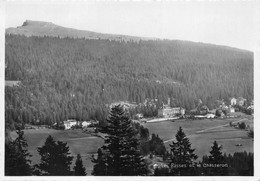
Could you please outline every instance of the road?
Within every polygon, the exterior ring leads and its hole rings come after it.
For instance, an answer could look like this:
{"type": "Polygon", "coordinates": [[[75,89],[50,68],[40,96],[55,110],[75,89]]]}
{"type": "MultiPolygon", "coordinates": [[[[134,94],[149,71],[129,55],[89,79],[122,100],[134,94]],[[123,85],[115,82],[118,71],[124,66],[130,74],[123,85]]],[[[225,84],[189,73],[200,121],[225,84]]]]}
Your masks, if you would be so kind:
{"type": "Polygon", "coordinates": [[[94,139],[99,138],[95,136],[90,136],[92,137],[86,137],[74,138],[68,139],[65,141],[70,141],[81,140],[94,139]]]}

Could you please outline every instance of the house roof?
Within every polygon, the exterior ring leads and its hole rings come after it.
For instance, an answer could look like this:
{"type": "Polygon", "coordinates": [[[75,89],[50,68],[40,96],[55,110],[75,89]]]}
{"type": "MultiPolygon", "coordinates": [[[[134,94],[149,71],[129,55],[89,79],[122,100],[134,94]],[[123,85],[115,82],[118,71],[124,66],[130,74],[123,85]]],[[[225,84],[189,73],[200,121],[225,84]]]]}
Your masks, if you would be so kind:
{"type": "Polygon", "coordinates": [[[78,122],[75,120],[68,120],[66,121],[62,121],[65,123],[78,122]]]}
{"type": "Polygon", "coordinates": [[[92,121],[83,121],[82,123],[86,122],[89,123],[92,121]]]}
{"type": "Polygon", "coordinates": [[[242,97],[240,97],[236,100],[241,101],[245,101],[246,99],[242,97]]]}
{"type": "Polygon", "coordinates": [[[159,110],[179,110],[184,108],[178,107],[173,107],[175,108],[169,107],[165,107],[167,108],[162,108],[159,110]]]}

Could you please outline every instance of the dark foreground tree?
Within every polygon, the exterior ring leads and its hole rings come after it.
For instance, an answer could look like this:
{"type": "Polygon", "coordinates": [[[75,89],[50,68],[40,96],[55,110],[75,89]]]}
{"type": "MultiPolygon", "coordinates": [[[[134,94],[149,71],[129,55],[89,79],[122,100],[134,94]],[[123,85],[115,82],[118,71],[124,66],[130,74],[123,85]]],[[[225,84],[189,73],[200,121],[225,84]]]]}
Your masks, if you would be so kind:
{"type": "Polygon", "coordinates": [[[227,155],[224,155],[226,161],[229,167],[228,170],[228,175],[233,176],[253,176],[254,174],[254,157],[253,153],[248,153],[245,151],[243,152],[235,152],[232,156],[230,153],[227,157],[227,155]]]}
{"type": "Polygon", "coordinates": [[[66,145],[68,144],[60,141],[54,141],[53,137],[49,135],[46,140],[44,145],[43,146],[38,148],[38,151],[41,157],[40,163],[36,166],[39,175],[56,176],[67,175],[71,175],[70,166],[72,162],[73,157],[68,155],[70,155],[69,150],[69,146],[66,145]]]}
{"type": "Polygon", "coordinates": [[[99,148],[97,152],[97,158],[94,157],[94,155],[92,155],[92,160],[90,160],[94,163],[93,172],[92,170],[92,175],[104,176],[107,175],[107,167],[106,158],[104,154],[103,154],[101,149],[99,148]]]}
{"type": "Polygon", "coordinates": [[[92,175],[101,175],[122,176],[147,175],[147,167],[138,149],[139,142],[140,138],[137,137],[137,132],[133,128],[131,121],[124,111],[122,107],[119,105],[112,108],[109,116],[107,120],[108,125],[104,131],[107,135],[105,139],[104,145],[102,147],[98,152],[98,156],[96,159],[94,158],[91,160],[95,163],[92,175]]]}
{"type": "Polygon", "coordinates": [[[191,144],[189,140],[186,136],[181,127],[180,127],[176,135],[176,143],[174,140],[171,146],[170,144],[171,151],[170,166],[169,164],[170,169],[170,173],[171,175],[182,176],[196,175],[196,165],[195,160],[199,157],[193,153],[196,150],[191,148],[191,144]]]}
{"type": "Polygon", "coordinates": [[[156,168],[154,171],[154,176],[168,176],[169,174],[169,168],[167,167],[164,167],[160,168],[156,168]]]}
{"type": "Polygon", "coordinates": [[[74,175],[77,176],[85,176],[86,174],[85,167],[83,166],[82,159],[80,154],[77,154],[77,158],[75,162],[74,171],[74,175]]]}
{"type": "Polygon", "coordinates": [[[166,152],[166,149],[162,139],[158,136],[158,133],[157,135],[153,134],[152,133],[152,137],[150,141],[149,142],[149,149],[150,149],[149,151],[153,153],[155,155],[157,155],[164,156],[166,152]]]}
{"type": "Polygon", "coordinates": [[[5,144],[5,175],[8,176],[27,176],[32,175],[32,169],[30,165],[31,162],[29,158],[31,157],[27,149],[28,146],[26,141],[24,137],[24,132],[20,129],[19,129],[15,131],[18,135],[18,137],[13,141],[11,141],[5,144]]]}
{"type": "Polygon", "coordinates": [[[212,149],[209,156],[203,157],[203,163],[204,167],[203,172],[204,175],[217,176],[227,176],[228,174],[228,165],[222,152],[221,153],[222,147],[223,146],[219,146],[217,142],[215,140],[212,147],[211,147],[212,149]]]}

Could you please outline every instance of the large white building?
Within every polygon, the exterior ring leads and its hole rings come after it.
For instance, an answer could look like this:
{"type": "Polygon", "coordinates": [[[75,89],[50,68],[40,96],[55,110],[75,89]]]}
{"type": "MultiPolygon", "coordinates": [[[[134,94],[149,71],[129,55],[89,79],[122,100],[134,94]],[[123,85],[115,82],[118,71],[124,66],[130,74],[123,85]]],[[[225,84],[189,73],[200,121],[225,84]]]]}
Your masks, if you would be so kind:
{"type": "Polygon", "coordinates": [[[77,125],[77,121],[75,120],[66,120],[68,121],[63,121],[64,127],[65,125],[65,131],[67,129],[71,129],[71,127],[77,125]]]}
{"type": "Polygon", "coordinates": [[[166,106],[165,104],[163,104],[163,108],[162,109],[158,109],[158,117],[169,118],[173,118],[177,116],[178,115],[184,115],[185,113],[185,109],[180,107],[173,107],[173,109],[170,105],[170,98],[168,98],[166,106]]]}
{"type": "Polygon", "coordinates": [[[176,117],[176,115],[181,114],[179,115],[184,115],[185,113],[185,109],[180,107],[170,108],[172,107],[164,107],[166,108],[158,109],[158,117],[171,118],[176,117]]]}

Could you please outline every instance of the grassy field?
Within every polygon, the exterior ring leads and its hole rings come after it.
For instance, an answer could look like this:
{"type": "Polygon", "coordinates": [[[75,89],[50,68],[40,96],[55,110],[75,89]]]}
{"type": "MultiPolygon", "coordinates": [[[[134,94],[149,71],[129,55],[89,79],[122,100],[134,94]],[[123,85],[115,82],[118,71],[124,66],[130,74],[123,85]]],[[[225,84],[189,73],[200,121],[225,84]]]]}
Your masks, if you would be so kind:
{"type": "MultiPolygon", "coordinates": [[[[215,139],[220,145],[223,145],[223,152],[227,153],[231,153],[244,151],[253,152],[253,140],[247,137],[247,131],[228,126],[230,122],[235,122],[241,120],[247,124],[253,126],[253,118],[249,116],[244,115],[239,118],[221,119],[188,120],[183,119],[181,120],[147,123],[143,123],[143,126],[149,128],[150,135],[153,133],[158,134],[165,142],[166,147],[169,148],[169,144],[171,144],[180,126],[182,127],[184,131],[191,141],[192,145],[200,159],[204,155],[208,154],[215,139]],[[242,144],[242,146],[236,146],[236,144],[242,144]]],[[[41,147],[44,143],[48,135],[52,135],[56,141],[57,140],[67,142],[70,148],[72,154],[75,159],[76,154],[80,153],[87,171],[88,175],[90,175],[93,167],[91,160],[91,156],[97,152],[98,148],[103,145],[103,139],[82,132],[82,130],[67,130],[39,129],[35,130],[25,130],[25,137],[28,143],[29,152],[33,155],[32,162],[34,164],[39,162],[40,158],[37,151],[37,147],[41,147]]],[[[14,138],[17,134],[13,133],[10,135],[14,138]]],[[[72,166],[74,166],[74,159],[72,166]]]]}
{"type": "MultiPolygon", "coordinates": [[[[31,159],[33,164],[39,163],[40,159],[40,157],[37,150],[37,147],[41,147],[44,143],[49,134],[50,135],[53,136],[55,140],[57,140],[67,142],[70,148],[71,155],[75,157],[73,161],[72,166],[74,166],[75,159],[77,154],[80,153],[82,157],[83,163],[86,167],[86,168],[88,175],[90,175],[93,167],[93,165],[91,161],[91,156],[97,152],[98,148],[102,146],[103,144],[103,139],[96,137],[92,136],[89,134],[83,133],[82,130],[63,130],[43,129],[39,129],[35,130],[34,129],[30,130],[25,130],[25,139],[27,140],[28,144],[28,148],[29,152],[34,156],[31,159]]],[[[15,139],[16,135],[13,131],[11,135],[15,139]]]]}
{"type": "Polygon", "coordinates": [[[252,117],[245,115],[239,118],[221,119],[215,119],[193,120],[184,120],[169,121],[153,123],[146,123],[142,125],[149,129],[150,135],[153,133],[157,134],[164,140],[166,148],[168,149],[174,138],[180,126],[182,127],[185,133],[188,137],[192,143],[192,147],[196,149],[195,152],[200,158],[204,155],[209,154],[212,145],[215,140],[221,145],[223,146],[223,152],[228,153],[240,152],[244,151],[253,152],[253,140],[247,137],[247,131],[232,127],[229,126],[229,122],[237,122],[241,121],[244,122],[252,127],[253,123],[252,117]],[[236,146],[236,144],[242,144],[242,146],[236,146]]]}

